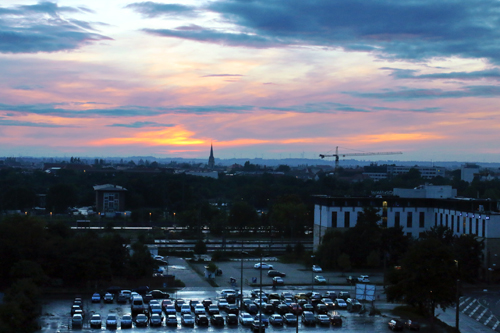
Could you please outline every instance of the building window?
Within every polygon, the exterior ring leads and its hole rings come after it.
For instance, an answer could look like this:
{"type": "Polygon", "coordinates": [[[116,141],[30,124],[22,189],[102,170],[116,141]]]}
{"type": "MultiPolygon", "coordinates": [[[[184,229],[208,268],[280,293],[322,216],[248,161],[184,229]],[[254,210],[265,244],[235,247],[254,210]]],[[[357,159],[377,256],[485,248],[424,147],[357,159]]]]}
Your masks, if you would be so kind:
{"type": "Polygon", "coordinates": [[[486,237],[485,234],[485,220],[482,220],[482,237],[486,237]]]}
{"type": "Polygon", "coordinates": [[[444,225],[443,224],[443,215],[444,214],[440,213],[440,226],[444,225]]]}
{"type": "Polygon", "coordinates": [[[420,212],[419,215],[419,226],[420,228],[424,228],[425,226],[425,212],[420,212]]]}
{"type": "Polygon", "coordinates": [[[437,226],[438,218],[438,214],[436,211],[435,216],[435,226],[437,226]]]}
{"type": "Polygon", "coordinates": [[[407,228],[412,228],[412,212],[407,212],[407,228]]]}
{"type": "Polygon", "coordinates": [[[466,218],[464,215],[463,220],[463,228],[462,233],[465,234],[466,232],[466,218]]]}
{"type": "Polygon", "coordinates": [[[475,234],[476,236],[480,235],[478,234],[479,230],[479,221],[480,220],[476,219],[476,226],[475,230],[476,228],[475,232],[476,230],[475,234]]]}
{"type": "Polygon", "coordinates": [[[472,229],[473,231],[472,226],[472,218],[469,218],[469,234],[472,234],[472,229]]]}
{"type": "Polygon", "coordinates": [[[453,233],[454,227],[454,220],[452,215],[451,220],[451,230],[453,233]]]}
{"type": "Polygon", "coordinates": [[[395,227],[399,227],[400,225],[400,212],[395,212],[394,228],[395,227]]]}
{"type": "Polygon", "coordinates": [[[337,212],[332,212],[332,218],[331,227],[333,228],[337,228],[337,212]]]}
{"type": "Polygon", "coordinates": [[[344,226],[345,228],[349,228],[350,226],[350,212],[345,212],[344,215],[344,226]]]}
{"type": "Polygon", "coordinates": [[[445,218],[445,224],[447,228],[448,226],[448,215],[446,215],[445,218]]]}

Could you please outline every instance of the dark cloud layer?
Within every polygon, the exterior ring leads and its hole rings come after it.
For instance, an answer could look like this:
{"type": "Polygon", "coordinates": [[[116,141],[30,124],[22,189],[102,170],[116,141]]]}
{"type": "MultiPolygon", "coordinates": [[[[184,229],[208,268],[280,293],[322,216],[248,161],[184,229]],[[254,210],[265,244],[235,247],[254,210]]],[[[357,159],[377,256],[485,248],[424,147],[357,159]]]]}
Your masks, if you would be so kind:
{"type": "Polygon", "coordinates": [[[110,38],[97,33],[90,23],[84,21],[64,18],[62,14],[82,12],[90,12],[81,8],[76,8],[63,6],[59,6],[55,3],[51,2],[39,2],[38,4],[32,5],[17,6],[8,8],[0,7],[0,53],[24,53],[53,52],[76,49],[87,43],[103,40],[110,40],[110,38]]]}
{"type": "Polygon", "coordinates": [[[480,97],[500,97],[500,87],[496,86],[487,86],[479,85],[477,86],[469,86],[459,90],[446,91],[441,89],[412,89],[390,90],[382,92],[361,93],[357,92],[343,92],[346,94],[357,97],[387,100],[392,101],[426,99],[449,98],[480,97]]]}
{"type": "MultiPolygon", "coordinates": [[[[32,114],[47,116],[53,116],[67,118],[112,118],[119,117],[123,118],[140,117],[152,117],[171,114],[189,114],[194,115],[217,114],[245,114],[251,112],[263,111],[278,112],[289,112],[306,114],[311,113],[321,113],[330,114],[351,112],[364,113],[382,111],[409,112],[432,113],[441,112],[441,108],[435,108],[431,107],[414,109],[395,108],[378,106],[370,106],[358,107],[345,104],[330,102],[317,102],[283,107],[265,106],[239,105],[209,105],[187,106],[156,107],[125,106],[117,108],[100,108],[81,110],[72,109],[70,104],[63,103],[41,104],[30,104],[16,105],[0,104],[0,111],[3,111],[5,116],[13,117],[19,114],[27,115],[32,114]]],[[[152,127],[172,127],[176,124],[167,124],[150,121],[138,121],[133,123],[116,123],[108,126],[113,127],[127,127],[131,128],[152,127]]],[[[393,96],[387,91],[387,95],[369,94],[359,94],[359,97],[386,99],[398,99],[398,92],[392,92],[393,96]]],[[[400,98],[408,98],[406,95],[400,98]]],[[[92,104],[92,102],[88,102],[84,104],[92,104]]]]}
{"type": "MultiPolygon", "coordinates": [[[[292,45],[314,45],[330,47],[340,47],[346,50],[376,52],[380,57],[414,60],[453,56],[488,59],[496,63],[500,63],[500,31],[498,23],[500,19],[500,3],[495,0],[471,0],[467,1],[451,0],[436,1],[432,0],[407,1],[393,0],[339,0],[333,1],[307,0],[254,0],[250,1],[234,0],[222,0],[209,3],[208,7],[195,9],[218,13],[225,21],[234,25],[239,32],[231,33],[204,28],[189,32],[180,29],[166,30],[145,29],[146,32],[158,35],[235,46],[242,46],[259,48],[292,45]]],[[[136,4],[132,8],[142,13],[152,11],[157,15],[164,13],[173,13],[172,9],[164,8],[153,2],[136,4]]]]}
{"type": "Polygon", "coordinates": [[[165,124],[154,122],[133,122],[135,123],[125,124],[118,124],[120,123],[110,125],[107,127],[120,127],[135,128],[154,127],[173,127],[176,125],[172,124],[165,124]]]}
{"type": "Polygon", "coordinates": [[[5,119],[0,117],[0,126],[10,126],[31,127],[35,127],[54,128],[69,127],[73,127],[75,126],[60,125],[47,123],[37,122],[31,122],[21,121],[9,119],[5,119]]]}
{"type": "Polygon", "coordinates": [[[485,79],[500,80],[500,70],[496,68],[486,70],[469,72],[456,72],[442,73],[422,74],[418,74],[418,71],[414,70],[403,69],[389,68],[380,68],[382,69],[391,70],[392,72],[391,76],[400,79],[444,79],[467,80],[474,80],[485,79]]]}
{"type": "Polygon", "coordinates": [[[126,6],[125,7],[133,10],[147,17],[170,16],[177,16],[181,15],[192,16],[196,16],[194,7],[177,4],[167,4],[151,2],[141,2],[139,3],[133,3],[126,6]]]}

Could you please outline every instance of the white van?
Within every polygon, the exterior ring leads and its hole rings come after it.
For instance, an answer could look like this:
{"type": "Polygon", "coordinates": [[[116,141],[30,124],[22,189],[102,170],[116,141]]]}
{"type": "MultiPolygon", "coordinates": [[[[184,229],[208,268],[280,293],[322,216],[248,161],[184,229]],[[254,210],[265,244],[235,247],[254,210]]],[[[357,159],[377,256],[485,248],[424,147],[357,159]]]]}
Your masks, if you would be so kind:
{"type": "Polygon", "coordinates": [[[136,296],[133,296],[131,304],[131,309],[133,313],[140,313],[144,312],[144,302],[142,296],[138,295],[134,295],[136,296]]]}

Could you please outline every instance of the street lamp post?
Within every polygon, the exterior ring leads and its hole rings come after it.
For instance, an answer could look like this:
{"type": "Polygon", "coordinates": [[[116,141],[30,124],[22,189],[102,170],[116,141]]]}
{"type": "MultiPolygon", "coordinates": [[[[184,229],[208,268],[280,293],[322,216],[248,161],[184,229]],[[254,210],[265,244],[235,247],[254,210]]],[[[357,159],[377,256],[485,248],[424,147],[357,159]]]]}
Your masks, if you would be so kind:
{"type": "MultiPolygon", "coordinates": [[[[311,266],[311,284],[312,294],[314,291],[314,271],[311,266]]],[[[311,255],[311,256],[312,265],[314,266],[314,261],[315,255],[311,255]]]]}
{"type": "Polygon", "coordinates": [[[243,255],[247,255],[248,253],[244,251],[243,250],[243,242],[242,240],[241,247],[241,254],[240,252],[241,258],[241,262],[240,275],[241,273],[240,280],[240,295],[239,299],[240,305],[240,311],[243,311],[243,255]]]}

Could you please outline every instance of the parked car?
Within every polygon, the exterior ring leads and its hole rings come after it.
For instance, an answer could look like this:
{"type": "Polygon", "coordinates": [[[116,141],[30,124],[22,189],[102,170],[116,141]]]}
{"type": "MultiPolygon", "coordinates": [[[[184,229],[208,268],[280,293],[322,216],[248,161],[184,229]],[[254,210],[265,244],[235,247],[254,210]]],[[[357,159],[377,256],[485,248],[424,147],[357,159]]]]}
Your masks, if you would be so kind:
{"type": "MultiPolygon", "coordinates": [[[[161,303],[162,309],[164,311],[166,311],[166,307],[169,305],[172,305],[173,307],[173,303],[172,300],[168,299],[163,299],[161,303]]],[[[175,307],[174,308],[175,310],[175,307]]]]}
{"type": "Polygon", "coordinates": [[[117,299],[117,303],[127,303],[129,299],[129,296],[123,293],[119,293],[121,294],[118,294],[117,299]]]}
{"type": "Polygon", "coordinates": [[[91,302],[94,303],[99,303],[101,300],[101,295],[99,293],[95,293],[92,295],[91,302]]]}
{"type": "Polygon", "coordinates": [[[181,308],[182,305],[185,304],[185,300],[183,299],[176,299],[175,303],[174,304],[176,311],[180,312],[181,308]]]}
{"type": "Polygon", "coordinates": [[[152,298],[159,299],[163,299],[170,298],[170,295],[167,293],[160,290],[153,290],[149,293],[154,297],[152,298]]]}
{"type": "Polygon", "coordinates": [[[181,317],[181,324],[185,326],[194,326],[195,320],[195,318],[190,314],[183,314],[181,317]]]}
{"type": "Polygon", "coordinates": [[[113,313],[109,313],[106,320],[106,328],[109,329],[113,329],[117,327],[117,315],[113,313]]]}
{"type": "Polygon", "coordinates": [[[102,324],[102,320],[100,314],[93,314],[90,320],[90,324],[91,328],[101,328],[102,324]]]}
{"type": "Polygon", "coordinates": [[[163,317],[162,318],[161,314],[155,313],[153,313],[150,318],[150,326],[160,326],[162,325],[163,317]]]}
{"type": "Polygon", "coordinates": [[[160,304],[154,303],[149,305],[149,312],[152,314],[162,314],[162,308],[160,304]]]}
{"type": "Polygon", "coordinates": [[[278,326],[283,326],[283,317],[281,315],[277,314],[272,314],[269,318],[269,322],[271,325],[278,326]]]}
{"type": "Polygon", "coordinates": [[[414,330],[419,331],[420,329],[420,324],[418,322],[411,320],[407,320],[404,325],[406,325],[404,326],[410,330],[414,330]]]}
{"type": "Polygon", "coordinates": [[[359,312],[361,311],[363,307],[361,303],[356,299],[348,298],[346,301],[347,306],[347,310],[350,312],[359,312]]]}
{"type": "Polygon", "coordinates": [[[145,314],[141,313],[136,315],[135,320],[136,327],[146,327],[148,324],[148,318],[145,314]]]}
{"type": "Polygon", "coordinates": [[[254,320],[251,324],[251,328],[253,332],[265,332],[265,327],[264,323],[263,323],[258,320],[254,320]]]}
{"type": "Polygon", "coordinates": [[[206,308],[213,303],[212,300],[208,299],[206,299],[202,301],[202,305],[206,308]]]}
{"type": "Polygon", "coordinates": [[[226,325],[238,325],[238,318],[237,314],[229,313],[226,317],[226,325]]]}
{"type": "Polygon", "coordinates": [[[254,322],[255,320],[260,321],[267,327],[269,324],[269,320],[267,316],[260,314],[261,315],[256,315],[254,318],[254,322]]]}
{"type": "Polygon", "coordinates": [[[224,319],[222,315],[218,314],[215,314],[210,317],[210,321],[211,325],[216,326],[224,326],[224,319]]]}
{"type": "Polygon", "coordinates": [[[347,309],[347,303],[341,298],[337,298],[334,303],[335,304],[335,308],[338,309],[347,309]]]}
{"type": "Polygon", "coordinates": [[[317,314],[316,317],[316,323],[320,325],[330,325],[330,318],[325,314],[317,314]]]}
{"type": "Polygon", "coordinates": [[[277,276],[276,276],[274,277],[273,278],[273,285],[284,285],[284,281],[281,277],[277,276]]]}
{"type": "Polygon", "coordinates": [[[301,315],[303,311],[302,307],[301,307],[296,303],[292,303],[289,307],[289,312],[293,313],[295,315],[301,315]]]}
{"type": "Polygon", "coordinates": [[[189,305],[190,304],[183,304],[180,309],[181,316],[183,314],[189,314],[191,313],[191,309],[189,305]]]}
{"type": "Polygon", "coordinates": [[[336,291],[326,291],[323,296],[325,297],[323,298],[328,298],[332,300],[332,301],[334,300],[338,297],[336,291]]]}
{"type": "Polygon", "coordinates": [[[276,309],[276,312],[281,315],[283,315],[291,311],[288,305],[282,303],[281,305],[280,303],[276,309]]]}
{"type": "Polygon", "coordinates": [[[114,299],[114,294],[108,292],[104,295],[103,299],[105,303],[113,303],[114,299]]]}
{"type": "Polygon", "coordinates": [[[317,284],[326,284],[327,281],[323,276],[317,275],[314,279],[317,284]]]}
{"type": "Polygon", "coordinates": [[[338,293],[338,298],[343,299],[345,301],[346,299],[351,297],[349,292],[343,291],[342,291],[338,293]]]}
{"type": "Polygon", "coordinates": [[[167,305],[165,309],[166,316],[167,315],[174,315],[176,314],[176,310],[174,305],[167,305]]]}
{"type": "Polygon", "coordinates": [[[177,326],[177,319],[176,315],[169,314],[166,318],[166,326],[177,326]]]}
{"type": "Polygon", "coordinates": [[[120,322],[121,325],[120,325],[122,329],[128,328],[132,328],[132,316],[128,314],[127,315],[123,315],[120,322]]]}
{"type": "Polygon", "coordinates": [[[329,298],[324,298],[320,301],[324,304],[325,304],[328,309],[332,309],[334,308],[334,304],[332,300],[329,298]]]}
{"type": "Polygon", "coordinates": [[[284,313],[283,319],[284,323],[288,325],[289,326],[296,326],[297,324],[297,316],[291,313],[286,313],[285,315],[284,313]]]}
{"type": "Polygon", "coordinates": [[[256,304],[252,303],[245,305],[246,312],[253,314],[257,313],[258,311],[258,306],[256,304]]]}
{"type": "Polygon", "coordinates": [[[275,276],[281,277],[285,277],[286,275],[285,273],[275,270],[269,270],[267,274],[270,277],[277,277],[275,276]]]}
{"type": "Polygon", "coordinates": [[[308,303],[307,303],[303,305],[302,306],[303,311],[307,311],[314,312],[314,306],[312,304],[308,303]]]}
{"type": "Polygon", "coordinates": [[[205,314],[206,312],[205,307],[201,304],[197,304],[194,308],[194,312],[195,316],[197,314],[205,314]]]}
{"type": "Polygon", "coordinates": [[[402,331],[404,328],[404,326],[402,322],[400,321],[395,319],[391,319],[388,323],[388,327],[393,331],[402,331]]]}
{"type": "Polygon", "coordinates": [[[249,313],[245,312],[240,312],[239,316],[239,320],[240,324],[249,326],[250,325],[252,324],[254,319],[253,318],[249,313]]]}
{"type": "Polygon", "coordinates": [[[313,312],[308,311],[304,311],[302,314],[302,323],[305,325],[315,325],[316,319],[315,321],[315,317],[313,313],[313,312]]]}
{"type": "Polygon", "coordinates": [[[357,282],[362,283],[368,283],[370,282],[369,277],[368,275],[362,275],[356,279],[359,281],[357,282]]]}
{"type": "Polygon", "coordinates": [[[239,313],[239,309],[237,305],[235,304],[229,304],[226,309],[226,313],[229,314],[235,314],[237,316],[239,313]]]}
{"type": "Polygon", "coordinates": [[[256,263],[254,266],[255,269],[264,269],[271,270],[273,269],[273,265],[272,265],[265,263],[256,263]]]}
{"type": "Polygon", "coordinates": [[[149,293],[146,293],[143,297],[143,299],[144,303],[148,304],[150,301],[155,299],[152,294],[148,292],[149,293]]]}
{"type": "Polygon", "coordinates": [[[82,314],[73,314],[72,319],[72,327],[75,328],[81,328],[83,325],[83,318],[82,314]]]}
{"type": "Polygon", "coordinates": [[[209,315],[213,315],[221,313],[220,312],[219,307],[217,305],[213,304],[209,306],[207,311],[209,315]]]}
{"type": "Polygon", "coordinates": [[[81,306],[82,305],[72,305],[71,311],[71,315],[73,315],[79,311],[79,310],[83,312],[81,306]]]}
{"type": "Polygon", "coordinates": [[[342,326],[343,320],[342,322],[342,317],[340,316],[338,312],[332,312],[330,317],[330,321],[332,325],[332,326],[336,326],[338,327],[342,326]]]}
{"type": "Polygon", "coordinates": [[[321,303],[320,303],[316,305],[316,313],[319,314],[327,314],[328,312],[328,308],[325,304],[321,303]]]}
{"type": "Polygon", "coordinates": [[[195,319],[195,321],[196,325],[201,326],[208,326],[209,323],[208,318],[205,314],[196,314],[195,319]]]}
{"type": "Polygon", "coordinates": [[[322,272],[322,268],[321,267],[317,265],[313,265],[312,267],[312,271],[317,273],[318,272],[322,272]]]}

